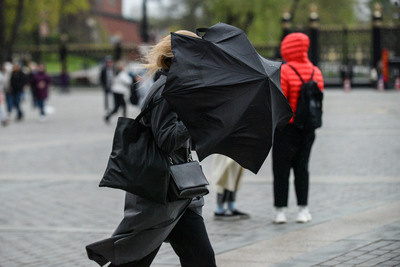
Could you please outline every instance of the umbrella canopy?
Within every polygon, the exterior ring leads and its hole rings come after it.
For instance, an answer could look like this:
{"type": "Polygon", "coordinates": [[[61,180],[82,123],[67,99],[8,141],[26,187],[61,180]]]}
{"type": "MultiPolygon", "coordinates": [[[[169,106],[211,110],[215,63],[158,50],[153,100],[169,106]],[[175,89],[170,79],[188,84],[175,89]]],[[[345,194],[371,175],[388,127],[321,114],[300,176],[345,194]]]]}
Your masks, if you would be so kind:
{"type": "Polygon", "coordinates": [[[265,59],[258,54],[243,31],[235,27],[223,23],[219,23],[205,30],[203,39],[171,33],[172,51],[174,55],[162,95],[172,106],[186,126],[196,146],[196,150],[200,160],[214,153],[223,154],[233,159],[241,165],[255,173],[260,169],[268,154],[272,145],[274,131],[277,126],[286,124],[292,116],[290,105],[280,89],[280,67],[281,63],[265,59]]]}

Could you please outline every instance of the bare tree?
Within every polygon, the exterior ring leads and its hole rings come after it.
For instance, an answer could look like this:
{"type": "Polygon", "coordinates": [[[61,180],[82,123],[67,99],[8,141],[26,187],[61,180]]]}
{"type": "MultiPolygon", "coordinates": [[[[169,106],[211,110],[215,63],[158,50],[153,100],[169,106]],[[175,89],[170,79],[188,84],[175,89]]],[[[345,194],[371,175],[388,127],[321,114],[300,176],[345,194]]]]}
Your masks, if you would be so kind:
{"type": "Polygon", "coordinates": [[[18,32],[20,26],[22,21],[22,17],[24,6],[24,0],[18,0],[16,8],[15,17],[11,27],[11,28],[8,40],[6,37],[4,14],[5,14],[5,0],[0,0],[0,44],[3,49],[0,50],[0,60],[1,64],[5,60],[11,60],[12,56],[13,46],[16,40],[18,32]]]}
{"type": "Polygon", "coordinates": [[[2,65],[5,60],[5,54],[4,50],[5,44],[5,22],[4,18],[5,10],[5,0],[0,0],[0,65],[2,65]]]}

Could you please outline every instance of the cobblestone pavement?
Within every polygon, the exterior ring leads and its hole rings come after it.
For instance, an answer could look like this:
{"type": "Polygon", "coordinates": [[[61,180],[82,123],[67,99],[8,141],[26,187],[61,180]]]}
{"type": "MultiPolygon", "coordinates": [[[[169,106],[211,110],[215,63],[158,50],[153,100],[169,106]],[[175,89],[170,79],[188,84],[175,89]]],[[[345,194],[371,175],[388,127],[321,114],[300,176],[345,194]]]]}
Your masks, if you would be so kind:
{"type": "MultiPolygon", "coordinates": [[[[314,220],[308,224],[295,224],[294,220],[297,212],[294,193],[291,187],[288,215],[289,223],[282,225],[273,225],[271,159],[267,159],[257,176],[246,171],[245,183],[238,196],[238,208],[250,212],[251,219],[230,223],[212,220],[215,197],[212,187],[203,211],[206,224],[220,266],[267,266],[275,264],[279,266],[382,266],[399,265],[400,249],[400,207],[396,208],[400,200],[400,141],[400,92],[378,92],[367,89],[358,89],[348,93],[338,90],[327,90],[325,95],[324,126],[318,131],[310,162],[311,183],[310,194],[310,207],[314,220]],[[322,228],[331,235],[329,239],[316,239],[322,228]],[[246,250],[259,258],[244,263],[246,250]],[[304,244],[290,237],[300,234],[306,235],[304,244]],[[370,221],[374,216],[376,221],[370,221]]],[[[77,90],[67,96],[53,92],[48,104],[53,112],[44,123],[38,122],[38,111],[32,109],[27,98],[23,107],[26,114],[25,120],[0,129],[0,266],[97,266],[88,260],[84,248],[86,244],[108,237],[122,218],[124,195],[122,191],[97,187],[110,151],[116,116],[108,126],[103,122],[102,97],[100,90],[77,90]]],[[[154,262],[154,266],[177,266],[179,262],[169,245],[163,245],[154,262]]],[[[208,176],[211,170],[211,159],[207,158],[202,163],[205,171],[208,176]]],[[[131,107],[128,113],[133,116],[139,111],[131,107]]]]}

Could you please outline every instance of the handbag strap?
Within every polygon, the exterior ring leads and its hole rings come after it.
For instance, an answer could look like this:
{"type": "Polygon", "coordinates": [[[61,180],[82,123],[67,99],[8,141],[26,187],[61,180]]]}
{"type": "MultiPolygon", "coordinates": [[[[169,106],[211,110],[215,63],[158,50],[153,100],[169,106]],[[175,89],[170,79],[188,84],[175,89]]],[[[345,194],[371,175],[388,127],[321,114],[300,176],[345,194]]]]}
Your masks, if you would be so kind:
{"type": "Polygon", "coordinates": [[[145,115],[155,107],[165,99],[162,97],[149,104],[142,112],[141,110],[141,112],[135,119],[136,121],[140,121],[145,115]]]}
{"type": "MultiPolygon", "coordinates": [[[[152,102],[151,101],[160,89],[161,90],[164,86],[162,85],[153,92],[152,92],[151,96],[145,98],[147,99],[143,102],[145,102],[146,108],[142,110],[140,114],[135,118],[136,121],[140,121],[144,116],[156,106],[165,98],[161,97],[152,102]]],[[[159,78],[155,84],[159,82],[161,83],[161,78],[159,78]]]]}
{"type": "MultiPolygon", "coordinates": [[[[194,161],[191,153],[189,151],[188,159],[187,157],[187,161],[186,163],[192,162],[194,161]]],[[[169,161],[171,166],[174,165],[173,161],[171,156],[168,156],[169,161]]]]}

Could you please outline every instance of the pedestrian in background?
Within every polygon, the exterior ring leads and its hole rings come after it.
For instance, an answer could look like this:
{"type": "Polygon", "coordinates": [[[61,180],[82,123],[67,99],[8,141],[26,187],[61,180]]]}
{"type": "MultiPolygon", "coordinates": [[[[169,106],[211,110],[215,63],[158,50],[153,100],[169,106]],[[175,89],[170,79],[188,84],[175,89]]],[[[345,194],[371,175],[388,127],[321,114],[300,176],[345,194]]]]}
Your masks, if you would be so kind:
{"type": "Polygon", "coordinates": [[[105,64],[100,73],[100,82],[103,89],[105,99],[104,100],[105,110],[108,111],[109,109],[109,101],[108,96],[112,93],[111,88],[113,82],[114,76],[114,64],[110,56],[105,57],[105,64]]]}
{"type": "Polygon", "coordinates": [[[212,180],[216,184],[217,198],[217,202],[216,209],[214,213],[214,219],[219,220],[233,220],[246,219],[250,218],[249,214],[239,211],[236,206],[236,198],[237,192],[242,182],[243,173],[245,169],[233,160],[226,156],[217,154],[214,157],[213,163],[212,180]]]}
{"type": "Polygon", "coordinates": [[[15,107],[17,111],[17,115],[16,120],[18,121],[22,120],[24,115],[22,110],[21,107],[21,102],[23,95],[24,92],[24,88],[27,83],[27,77],[25,73],[21,70],[21,66],[18,62],[13,65],[13,71],[11,75],[10,81],[11,93],[13,101],[13,107],[15,107]]]}
{"type": "Polygon", "coordinates": [[[34,88],[34,95],[36,99],[40,112],[39,119],[39,121],[44,121],[46,116],[45,109],[45,101],[48,97],[51,80],[50,76],[46,73],[46,68],[44,64],[40,63],[37,71],[33,77],[32,79],[32,83],[34,88]]]}
{"type": "Polygon", "coordinates": [[[36,63],[34,62],[30,62],[29,67],[28,81],[30,86],[30,90],[32,101],[32,107],[34,108],[38,107],[38,103],[35,94],[35,86],[33,80],[34,75],[37,73],[38,69],[38,67],[36,63]]]}
{"type": "Polygon", "coordinates": [[[139,94],[138,90],[140,79],[140,77],[136,74],[132,72],[129,73],[129,74],[132,80],[132,82],[130,86],[130,91],[129,100],[132,105],[137,106],[138,106],[139,100],[139,94]]]}
{"type": "Polygon", "coordinates": [[[323,77],[319,68],[313,65],[308,57],[308,52],[310,41],[307,35],[300,33],[293,33],[286,36],[283,40],[281,46],[281,54],[286,63],[281,66],[281,83],[282,91],[288,99],[294,113],[294,117],[291,119],[286,127],[280,131],[276,130],[272,158],[273,159],[274,191],[274,204],[276,211],[275,223],[286,223],[287,219],[283,210],[288,206],[288,198],[290,170],[293,169],[295,178],[294,182],[299,210],[296,221],[300,223],[305,223],[311,221],[312,217],[309,211],[308,206],[309,176],[308,166],[312,146],[315,139],[315,130],[301,130],[294,125],[294,118],[296,115],[296,110],[302,84],[300,77],[296,74],[296,70],[304,81],[309,81],[311,77],[316,81],[319,89],[323,91],[324,86],[323,77]]]}
{"type": "Polygon", "coordinates": [[[11,88],[10,83],[13,66],[10,62],[6,62],[3,64],[2,71],[3,69],[4,89],[4,93],[8,119],[10,118],[13,106],[13,98],[11,92],[11,88]]]}
{"type": "Polygon", "coordinates": [[[6,126],[8,122],[8,121],[5,109],[4,98],[4,93],[5,77],[3,74],[4,69],[1,69],[0,72],[0,124],[1,122],[2,126],[6,126]]]}
{"type": "Polygon", "coordinates": [[[126,117],[127,113],[127,108],[125,98],[129,95],[130,91],[130,87],[132,83],[132,79],[128,72],[125,69],[125,63],[121,61],[116,63],[116,75],[113,80],[111,87],[112,92],[114,97],[114,108],[104,118],[107,124],[111,116],[118,112],[119,108],[121,107],[123,111],[123,116],[126,117]]]}
{"type": "Polygon", "coordinates": [[[59,77],[61,92],[64,93],[68,93],[69,91],[70,81],[70,77],[68,72],[66,68],[64,66],[62,70],[62,71],[59,77]]]}

